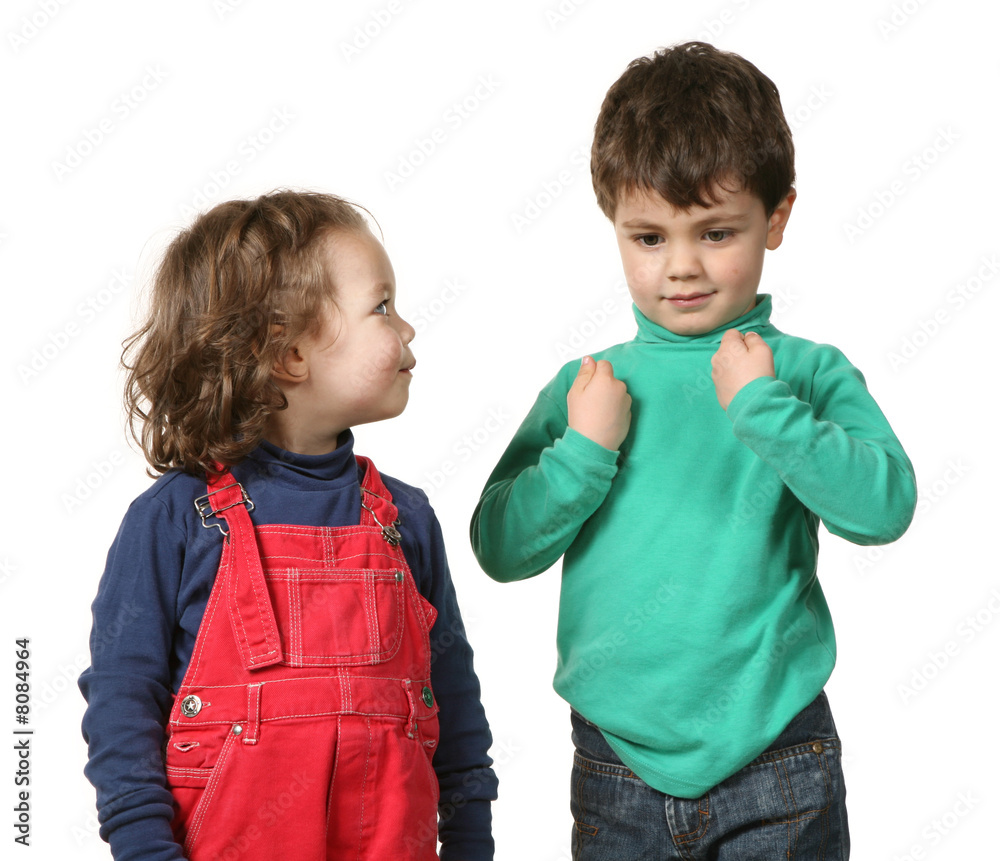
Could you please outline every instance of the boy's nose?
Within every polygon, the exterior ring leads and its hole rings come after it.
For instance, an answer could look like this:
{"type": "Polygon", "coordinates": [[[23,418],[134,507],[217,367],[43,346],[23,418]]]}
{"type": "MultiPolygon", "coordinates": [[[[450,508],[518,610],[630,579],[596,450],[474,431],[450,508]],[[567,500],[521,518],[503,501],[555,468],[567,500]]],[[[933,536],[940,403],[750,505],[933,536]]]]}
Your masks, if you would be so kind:
{"type": "Polygon", "coordinates": [[[700,274],[701,268],[696,254],[688,250],[681,248],[672,250],[666,261],[665,274],[669,279],[683,281],[688,280],[700,274]]]}

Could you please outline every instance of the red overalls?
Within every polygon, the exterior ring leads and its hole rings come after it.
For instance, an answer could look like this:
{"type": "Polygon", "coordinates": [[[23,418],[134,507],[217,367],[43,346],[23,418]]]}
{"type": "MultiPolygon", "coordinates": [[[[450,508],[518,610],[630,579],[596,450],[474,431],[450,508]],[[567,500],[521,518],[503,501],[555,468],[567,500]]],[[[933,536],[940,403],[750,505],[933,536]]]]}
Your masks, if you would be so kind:
{"type": "Polygon", "coordinates": [[[438,740],[437,704],[431,691],[429,633],[437,611],[419,594],[398,542],[397,510],[371,461],[358,457],[363,467],[361,525],[341,527],[278,525],[253,526],[248,513],[253,504],[229,472],[209,480],[209,494],[197,502],[204,523],[214,515],[229,526],[220,565],[187,671],[171,712],[166,743],[166,778],[178,806],[173,825],[176,838],[194,861],[284,861],[436,859],[438,782],[430,763],[438,740]]]}

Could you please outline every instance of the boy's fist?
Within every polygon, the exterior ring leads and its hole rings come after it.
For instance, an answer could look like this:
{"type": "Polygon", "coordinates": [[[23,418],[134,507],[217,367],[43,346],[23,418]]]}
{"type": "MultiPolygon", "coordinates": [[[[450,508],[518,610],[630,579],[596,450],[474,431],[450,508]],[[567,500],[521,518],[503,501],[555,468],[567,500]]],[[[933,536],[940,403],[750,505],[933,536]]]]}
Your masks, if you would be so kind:
{"type": "Polygon", "coordinates": [[[586,437],[610,450],[617,450],[627,435],[631,419],[631,398],[624,383],[614,377],[612,365],[605,359],[595,363],[592,357],[587,356],[582,361],[577,377],[567,395],[569,426],[586,437]]]}
{"type": "Polygon", "coordinates": [[[731,401],[738,391],[751,381],[760,377],[775,377],[775,372],[772,351],[760,335],[755,332],[749,332],[744,335],[736,329],[725,332],[719,348],[712,358],[712,378],[715,385],[718,400],[723,409],[727,409],[731,401]]]}

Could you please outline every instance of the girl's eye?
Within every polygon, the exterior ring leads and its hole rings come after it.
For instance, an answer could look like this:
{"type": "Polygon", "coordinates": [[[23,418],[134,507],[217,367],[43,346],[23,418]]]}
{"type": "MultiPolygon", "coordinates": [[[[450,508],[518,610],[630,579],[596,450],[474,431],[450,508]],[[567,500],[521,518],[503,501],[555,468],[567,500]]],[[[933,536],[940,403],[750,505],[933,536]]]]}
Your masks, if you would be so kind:
{"type": "Polygon", "coordinates": [[[388,316],[387,303],[383,301],[374,309],[374,313],[384,316],[388,316]]]}
{"type": "Polygon", "coordinates": [[[637,237],[639,243],[645,247],[654,247],[660,243],[660,236],[653,234],[648,234],[637,237]]]}
{"type": "Polygon", "coordinates": [[[723,241],[731,235],[731,231],[727,230],[718,229],[716,230],[711,230],[706,232],[705,236],[710,242],[717,243],[723,241]]]}

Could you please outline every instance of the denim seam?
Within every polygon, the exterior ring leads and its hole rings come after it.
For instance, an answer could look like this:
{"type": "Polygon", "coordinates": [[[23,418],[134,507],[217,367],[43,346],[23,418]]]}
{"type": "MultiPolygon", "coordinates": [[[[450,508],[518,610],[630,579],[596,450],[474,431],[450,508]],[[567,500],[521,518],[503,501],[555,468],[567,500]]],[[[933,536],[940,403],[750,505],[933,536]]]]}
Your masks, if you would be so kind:
{"type": "Polygon", "coordinates": [[[810,753],[815,754],[814,745],[819,742],[825,750],[841,751],[841,744],[838,736],[824,739],[800,744],[762,754],[748,764],[745,768],[750,768],[769,765],[774,762],[810,753]]]}
{"type": "Polygon", "coordinates": [[[578,752],[574,752],[574,761],[582,768],[590,772],[631,779],[641,780],[641,778],[626,766],[609,763],[604,763],[592,760],[583,756],[578,752]]]}
{"type": "Polygon", "coordinates": [[[582,834],[592,837],[597,835],[599,828],[595,826],[586,824],[583,820],[586,812],[583,802],[583,787],[587,777],[587,772],[592,770],[586,766],[587,760],[575,753],[574,758],[575,764],[579,766],[580,770],[576,785],[576,797],[579,808],[579,818],[574,815],[574,828],[582,834]]]}

